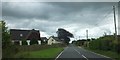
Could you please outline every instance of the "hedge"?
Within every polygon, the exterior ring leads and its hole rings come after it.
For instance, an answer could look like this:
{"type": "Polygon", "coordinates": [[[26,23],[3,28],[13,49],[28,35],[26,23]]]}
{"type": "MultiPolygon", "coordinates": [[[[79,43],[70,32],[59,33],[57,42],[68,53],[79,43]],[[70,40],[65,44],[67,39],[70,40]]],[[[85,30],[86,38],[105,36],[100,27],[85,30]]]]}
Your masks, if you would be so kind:
{"type": "Polygon", "coordinates": [[[120,44],[114,42],[114,40],[115,42],[114,37],[101,37],[93,41],[90,41],[89,47],[90,49],[101,50],[108,51],[112,51],[120,53],[120,44]]]}

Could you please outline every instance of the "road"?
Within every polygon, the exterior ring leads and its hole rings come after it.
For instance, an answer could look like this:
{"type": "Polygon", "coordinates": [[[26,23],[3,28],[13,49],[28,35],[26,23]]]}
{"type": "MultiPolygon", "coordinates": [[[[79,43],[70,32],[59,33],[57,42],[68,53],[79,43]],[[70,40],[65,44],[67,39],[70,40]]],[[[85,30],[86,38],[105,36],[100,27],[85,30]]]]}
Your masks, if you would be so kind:
{"type": "Polygon", "coordinates": [[[80,47],[78,47],[74,45],[71,44],[63,50],[56,58],[55,60],[113,60],[108,57],[98,54],[95,53],[84,49],[80,47]]]}

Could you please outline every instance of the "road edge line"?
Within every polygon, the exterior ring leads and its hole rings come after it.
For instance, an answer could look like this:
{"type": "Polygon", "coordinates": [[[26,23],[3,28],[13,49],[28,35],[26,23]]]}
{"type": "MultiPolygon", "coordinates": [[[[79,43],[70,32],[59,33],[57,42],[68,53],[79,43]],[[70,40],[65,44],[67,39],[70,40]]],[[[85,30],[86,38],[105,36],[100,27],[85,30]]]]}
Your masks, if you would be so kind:
{"type": "Polygon", "coordinates": [[[110,58],[110,57],[97,53],[90,51],[91,52],[98,55],[102,56],[106,58],[110,58]]]}
{"type": "Polygon", "coordinates": [[[62,50],[62,52],[55,58],[59,58],[59,57],[63,52],[62,50]]]}
{"type": "MultiPolygon", "coordinates": [[[[56,60],[60,57],[63,52],[64,52],[65,48],[64,48],[62,52],[59,53],[55,59],[56,60]]],[[[67,46],[66,48],[68,48],[67,46]]]]}
{"type": "MultiPolygon", "coordinates": [[[[112,58],[101,54],[103,54],[95,53],[95,52],[89,50],[87,50],[88,51],[92,53],[105,57],[105,58],[112,58]]],[[[79,46],[79,48],[83,48],[79,46]]],[[[86,49],[85,49],[86,50],[86,49]]]]}
{"type": "Polygon", "coordinates": [[[85,56],[83,54],[82,57],[83,57],[87,60],[89,59],[85,56]]]}

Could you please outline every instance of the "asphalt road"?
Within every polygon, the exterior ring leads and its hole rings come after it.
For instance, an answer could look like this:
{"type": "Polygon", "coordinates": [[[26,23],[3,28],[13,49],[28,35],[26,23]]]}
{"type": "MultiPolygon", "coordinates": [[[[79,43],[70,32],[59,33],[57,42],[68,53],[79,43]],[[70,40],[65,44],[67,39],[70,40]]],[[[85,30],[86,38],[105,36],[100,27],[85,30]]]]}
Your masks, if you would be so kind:
{"type": "Polygon", "coordinates": [[[63,50],[56,58],[55,60],[113,60],[111,58],[98,54],[95,53],[84,49],[80,47],[78,47],[74,45],[71,44],[63,50]]]}

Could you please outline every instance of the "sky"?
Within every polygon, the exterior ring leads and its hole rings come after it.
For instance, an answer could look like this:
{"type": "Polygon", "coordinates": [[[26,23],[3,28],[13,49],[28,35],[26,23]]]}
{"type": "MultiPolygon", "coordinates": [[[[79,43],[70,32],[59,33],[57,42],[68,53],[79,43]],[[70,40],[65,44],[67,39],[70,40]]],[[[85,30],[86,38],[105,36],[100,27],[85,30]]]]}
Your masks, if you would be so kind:
{"type": "MultiPolygon", "coordinates": [[[[51,35],[57,36],[56,32],[58,28],[63,28],[70,32],[74,35],[74,38],[71,38],[71,40],[78,39],[86,39],[86,30],[88,30],[88,34],[89,38],[97,38],[101,36],[105,33],[109,35],[113,34],[114,32],[114,26],[113,13],[113,9],[112,7],[113,5],[116,6],[116,17],[118,20],[118,3],[114,2],[2,2],[2,19],[5,20],[9,29],[28,29],[26,30],[32,29],[36,29],[40,31],[41,37],[46,37],[53,36],[51,35]]],[[[8,0],[4,0],[6,1],[8,0]]],[[[118,21],[117,22],[118,24],[118,21]]]]}

